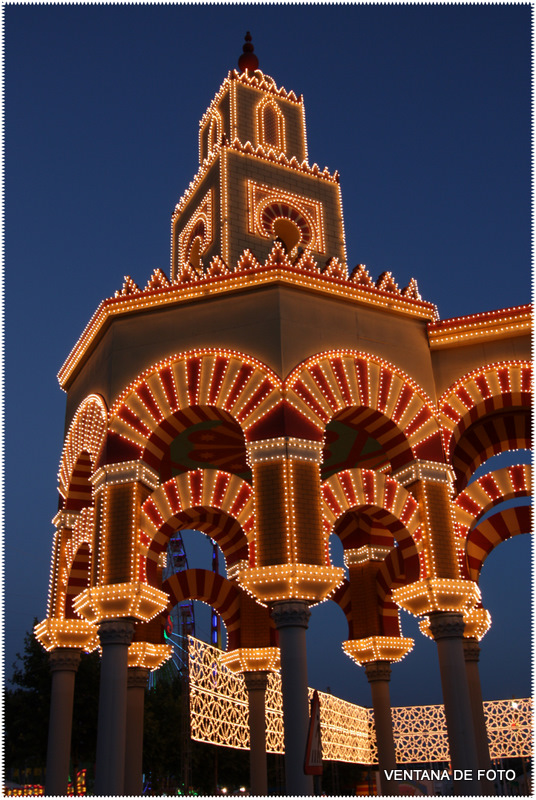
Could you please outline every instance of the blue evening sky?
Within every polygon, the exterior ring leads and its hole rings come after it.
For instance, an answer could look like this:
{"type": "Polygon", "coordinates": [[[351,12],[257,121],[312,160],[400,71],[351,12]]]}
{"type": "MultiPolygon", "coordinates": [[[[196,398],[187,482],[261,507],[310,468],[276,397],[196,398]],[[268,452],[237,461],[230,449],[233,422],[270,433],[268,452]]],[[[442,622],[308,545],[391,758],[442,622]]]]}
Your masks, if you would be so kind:
{"type": "MultiPolygon", "coordinates": [[[[55,375],[100,301],[121,287],[125,274],[143,286],[156,266],[169,273],[171,212],[198,168],[198,122],[230,68],[235,68],[246,30],[251,30],[261,68],[281,85],[305,96],[309,160],[340,172],[349,266],[365,262],[373,278],[390,269],[401,288],[414,276],[425,299],[437,303],[441,319],[530,301],[530,9],[529,5],[335,5],[211,6],[161,5],[107,6],[99,5],[5,5],[5,390],[5,666],[7,674],[34,616],[45,617],[58,466],[62,447],[65,401],[55,375]]],[[[530,695],[530,586],[528,537],[517,537],[491,554],[483,569],[481,589],[495,624],[482,643],[481,670],[484,699],[530,695]]],[[[309,684],[369,706],[370,696],[364,673],[339,650],[347,634],[343,614],[326,602],[313,611],[308,641],[309,684]]],[[[416,639],[415,651],[392,670],[392,700],[395,705],[442,702],[435,646],[417,631],[414,620],[403,613],[403,633],[416,639]]],[[[191,554],[190,565],[209,566],[208,557],[191,554]]]]}

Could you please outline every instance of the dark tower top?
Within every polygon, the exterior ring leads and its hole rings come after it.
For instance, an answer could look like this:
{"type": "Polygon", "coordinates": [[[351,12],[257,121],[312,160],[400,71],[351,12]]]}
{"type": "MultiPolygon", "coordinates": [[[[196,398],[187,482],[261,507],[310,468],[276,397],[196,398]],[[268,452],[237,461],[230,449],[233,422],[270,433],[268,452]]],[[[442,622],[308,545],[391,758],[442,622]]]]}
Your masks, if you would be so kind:
{"type": "Polygon", "coordinates": [[[257,57],[254,53],[254,48],[251,43],[252,39],[250,32],[248,31],[245,36],[245,42],[243,46],[243,52],[238,60],[238,66],[241,72],[248,71],[255,71],[259,66],[259,62],[257,57]]]}

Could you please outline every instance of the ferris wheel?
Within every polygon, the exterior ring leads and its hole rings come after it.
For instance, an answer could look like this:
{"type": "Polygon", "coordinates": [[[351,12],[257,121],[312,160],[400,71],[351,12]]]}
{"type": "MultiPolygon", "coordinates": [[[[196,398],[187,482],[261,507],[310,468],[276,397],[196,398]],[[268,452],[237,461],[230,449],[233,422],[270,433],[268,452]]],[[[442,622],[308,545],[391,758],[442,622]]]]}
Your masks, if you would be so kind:
{"type": "MultiPolygon", "coordinates": [[[[186,676],[188,672],[188,636],[196,636],[195,613],[194,600],[184,600],[174,606],[167,618],[164,634],[165,641],[172,645],[172,657],[156,671],[151,673],[149,677],[149,688],[154,687],[157,681],[162,680],[169,682],[178,673],[182,676],[186,676]]],[[[162,575],[162,583],[173,575],[188,569],[188,561],[185,545],[181,534],[178,530],[168,543],[162,575]]],[[[221,649],[222,644],[221,633],[221,621],[216,611],[212,608],[211,612],[210,635],[210,643],[221,649]]],[[[211,567],[213,572],[219,573],[218,547],[215,541],[207,536],[212,545],[211,567]]]]}
{"type": "MultiPolygon", "coordinates": [[[[164,637],[166,642],[172,645],[172,657],[158,669],[150,673],[149,680],[149,688],[153,688],[158,681],[170,682],[179,673],[182,677],[188,673],[188,636],[195,636],[195,619],[194,602],[190,600],[184,600],[174,606],[168,616],[164,631],[164,637]]],[[[186,551],[181,534],[178,530],[168,543],[162,575],[162,581],[166,580],[174,574],[188,569],[188,564],[186,551]]]]}

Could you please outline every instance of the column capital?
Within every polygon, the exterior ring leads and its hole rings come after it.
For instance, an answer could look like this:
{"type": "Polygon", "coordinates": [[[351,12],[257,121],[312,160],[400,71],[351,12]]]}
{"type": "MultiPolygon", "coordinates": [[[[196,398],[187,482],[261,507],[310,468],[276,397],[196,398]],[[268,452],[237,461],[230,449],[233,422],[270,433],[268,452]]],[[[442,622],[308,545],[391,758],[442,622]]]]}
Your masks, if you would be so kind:
{"type": "Polygon", "coordinates": [[[478,662],[480,655],[480,645],[476,639],[470,639],[464,638],[463,642],[464,656],[465,661],[478,662]]]}
{"type": "Polygon", "coordinates": [[[302,461],[311,461],[317,463],[321,463],[323,450],[323,441],[310,440],[293,437],[275,437],[277,438],[255,441],[247,444],[248,456],[251,464],[286,459],[302,461]]]}
{"type": "Polygon", "coordinates": [[[344,568],[303,563],[291,562],[243,569],[239,571],[238,578],[241,587],[263,603],[269,603],[275,605],[279,602],[292,602],[315,603],[327,598],[342,582],[344,578],[344,568]]]}
{"type": "Polygon", "coordinates": [[[128,664],[129,668],[139,668],[146,669],[150,671],[158,668],[172,656],[172,646],[167,644],[155,644],[144,641],[135,641],[129,646],[128,657],[128,664]]]}
{"type": "Polygon", "coordinates": [[[450,612],[434,612],[429,615],[430,624],[430,628],[433,638],[437,641],[441,639],[462,639],[465,627],[462,613],[450,612]]]}
{"type": "Polygon", "coordinates": [[[479,588],[476,582],[466,579],[429,577],[392,589],[392,596],[395,603],[416,616],[449,613],[462,613],[481,602],[481,596],[479,588]]]}
{"type": "Polygon", "coordinates": [[[390,637],[382,635],[375,635],[363,638],[346,640],[342,642],[343,651],[359,666],[371,663],[377,663],[381,662],[390,663],[400,662],[413,648],[414,644],[414,640],[406,637],[390,637]]]}
{"type": "Polygon", "coordinates": [[[49,653],[49,667],[51,672],[60,671],[69,671],[76,672],[80,663],[81,651],[77,649],[69,648],[57,648],[49,653]]]}
{"type": "Polygon", "coordinates": [[[300,627],[307,628],[309,619],[311,613],[307,602],[300,600],[287,600],[274,603],[271,609],[271,616],[275,623],[277,629],[285,627],[300,627]]]}
{"type": "Polygon", "coordinates": [[[232,672],[237,673],[265,673],[278,671],[280,667],[280,652],[278,647],[267,647],[259,648],[238,648],[225,652],[221,653],[220,659],[222,664],[232,672]]]}
{"type": "Polygon", "coordinates": [[[347,567],[358,565],[372,561],[383,562],[394,547],[367,544],[357,548],[344,550],[343,554],[344,562],[347,567]]]}
{"type": "Polygon", "coordinates": [[[427,481],[433,481],[449,485],[453,483],[454,479],[454,473],[450,465],[440,462],[428,461],[421,459],[416,459],[405,466],[400,468],[392,473],[392,477],[398,482],[405,486],[418,480],[427,481]]]}
{"type": "Polygon", "coordinates": [[[129,667],[127,673],[127,688],[136,688],[145,689],[148,680],[149,670],[141,667],[129,667]]]}
{"type": "Polygon", "coordinates": [[[96,627],[84,620],[49,617],[34,627],[34,635],[44,648],[48,651],[63,649],[82,649],[89,653],[98,647],[98,640],[96,627]]]}
{"type": "Polygon", "coordinates": [[[76,612],[92,623],[98,623],[104,620],[117,619],[132,619],[146,621],[151,620],[167,607],[169,599],[166,593],[148,584],[138,581],[127,583],[109,584],[90,587],[77,595],[73,603],[76,612]]]}
{"type": "Polygon", "coordinates": [[[52,523],[58,531],[59,530],[65,528],[72,529],[76,523],[80,516],[80,511],[76,510],[68,510],[62,509],[56,513],[56,514],[52,520],[52,523]]]}
{"type": "Polygon", "coordinates": [[[365,670],[367,678],[369,682],[382,681],[390,681],[391,669],[389,661],[376,661],[374,662],[369,662],[365,664],[365,670]]]}
{"type": "Polygon", "coordinates": [[[95,471],[90,480],[93,485],[94,492],[100,491],[104,486],[129,483],[140,483],[144,485],[152,491],[158,487],[159,481],[157,474],[142,461],[129,461],[104,465],[95,471]]]}
{"type": "Polygon", "coordinates": [[[115,619],[113,620],[105,620],[100,623],[98,629],[98,633],[101,645],[111,645],[113,644],[130,645],[134,632],[134,626],[133,622],[127,619],[115,619]]]}
{"type": "Polygon", "coordinates": [[[265,691],[267,687],[269,673],[264,671],[259,671],[255,672],[244,672],[244,679],[248,692],[253,691],[265,691]]]}

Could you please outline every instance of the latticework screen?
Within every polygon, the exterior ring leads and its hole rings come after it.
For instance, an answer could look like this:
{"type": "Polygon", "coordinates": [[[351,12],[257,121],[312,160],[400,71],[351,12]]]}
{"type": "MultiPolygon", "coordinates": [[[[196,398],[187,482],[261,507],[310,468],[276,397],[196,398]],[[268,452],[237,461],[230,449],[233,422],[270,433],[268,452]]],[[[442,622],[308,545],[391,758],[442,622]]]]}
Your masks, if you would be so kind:
{"type": "MultiPolygon", "coordinates": [[[[191,738],[196,740],[239,749],[249,749],[248,710],[247,690],[242,676],[233,673],[220,663],[220,650],[189,636],[191,738]]],[[[376,763],[376,746],[372,711],[319,691],[322,746],[323,759],[368,765],[376,763]]],[[[394,707],[392,713],[398,764],[449,762],[448,743],[443,705],[425,706],[394,707]]],[[[532,755],[532,701],[527,699],[484,702],[491,758],[505,758],[532,755]]],[[[280,675],[271,673],[269,678],[266,699],[267,752],[274,753],[284,752],[281,686],[280,675]]]]}

